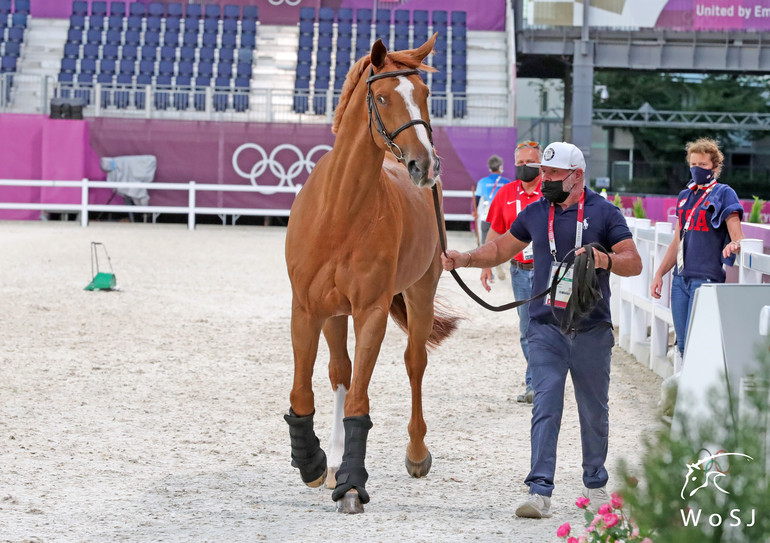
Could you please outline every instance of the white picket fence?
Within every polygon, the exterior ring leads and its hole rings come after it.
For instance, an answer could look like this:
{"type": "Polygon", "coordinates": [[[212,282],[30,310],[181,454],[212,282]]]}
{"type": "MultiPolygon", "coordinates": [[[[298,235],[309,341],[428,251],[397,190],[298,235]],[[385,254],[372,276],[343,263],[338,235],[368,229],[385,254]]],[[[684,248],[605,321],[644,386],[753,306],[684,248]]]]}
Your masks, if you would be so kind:
{"type": "MultiPolygon", "coordinates": [[[[649,219],[626,218],[643,263],[642,273],[638,276],[625,278],[611,274],[611,307],[613,323],[618,330],[619,345],[659,375],[666,377],[673,373],[674,368],[667,356],[669,344],[669,334],[674,331],[670,307],[670,288],[672,273],[668,273],[664,278],[660,300],[652,298],[650,292],[652,279],[673,237],[672,223],[658,221],[653,227],[649,219]]],[[[760,284],[764,275],[770,275],[770,255],[764,255],[763,241],[759,239],[743,239],[736,263],[739,268],[739,283],[760,284]]]]}
{"type": "MultiPolygon", "coordinates": [[[[78,214],[82,227],[88,226],[90,214],[95,212],[148,213],[153,215],[153,221],[160,214],[177,214],[188,215],[188,229],[193,230],[196,224],[196,215],[210,215],[219,216],[225,225],[228,217],[232,217],[233,225],[239,216],[289,216],[290,207],[250,208],[206,207],[197,205],[197,192],[247,192],[268,195],[284,193],[292,193],[296,195],[301,189],[301,185],[287,186],[266,186],[219,184],[203,184],[192,181],[184,183],[153,183],[93,181],[85,178],[78,181],[0,179],[0,187],[28,187],[73,188],[80,189],[80,203],[0,202],[0,210],[35,210],[78,214]],[[89,199],[91,189],[106,189],[130,188],[142,188],[151,192],[161,190],[188,191],[187,206],[121,205],[90,204],[89,199]]],[[[444,198],[464,198],[469,202],[473,192],[467,190],[447,190],[443,192],[444,198]]],[[[472,214],[446,214],[445,219],[449,221],[473,221],[472,214]]]]}

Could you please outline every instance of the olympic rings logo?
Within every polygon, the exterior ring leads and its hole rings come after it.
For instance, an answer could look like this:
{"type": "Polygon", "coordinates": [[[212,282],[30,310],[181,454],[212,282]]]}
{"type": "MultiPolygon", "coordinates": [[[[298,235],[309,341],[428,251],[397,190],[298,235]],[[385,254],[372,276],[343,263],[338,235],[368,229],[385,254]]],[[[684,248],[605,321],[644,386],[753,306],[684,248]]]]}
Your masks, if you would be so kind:
{"type": "Polygon", "coordinates": [[[290,6],[294,6],[298,5],[301,1],[302,0],[269,0],[269,3],[275,6],[279,6],[285,3],[286,5],[290,6]]]}
{"type": "Polygon", "coordinates": [[[313,159],[314,155],[320,151],[326,152],[332,149],[329,145],[321,144],[310,149],[306,155],[296,146],[292,144],[282,144],[275,147],[268,155],[264,148],[254,143],[246,143],[239,146],[232,155],[232,167],[238,175],[249,180],[252,185],[260,186],[257,181],[268,169],[279,181],[276,187],[294,187],[294,182],[305,170],[309,175],[316,163],[313,159]],[[248,150],[252,150],[259,154],[260,159],[253,164],[249,171],[244,171],[239,164],[240,154],[248,150]],[[278,154],[284,151],[291,152],[296,156],[296,160],[287,168],[277,160],[278,154]]]}

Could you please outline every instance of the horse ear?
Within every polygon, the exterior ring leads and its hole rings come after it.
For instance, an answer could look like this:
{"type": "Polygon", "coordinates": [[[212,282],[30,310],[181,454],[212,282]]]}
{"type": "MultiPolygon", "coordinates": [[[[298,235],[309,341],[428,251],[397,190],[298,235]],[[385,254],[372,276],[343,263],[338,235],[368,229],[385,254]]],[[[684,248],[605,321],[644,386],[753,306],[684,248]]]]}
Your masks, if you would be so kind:
{"type": "Polygon", "coordinates": [[[380,38],[373,44],[371,51],[370,56],[371,63],[374,68],[378,69],[383,67],[385,62],[386,57],[388,52],[386,47],[380,38]]]}
{"type": "Polygon", "coordinates": [[[421,62],[433,51],[435,42],[439,33],[437,31],[428,41],[418,48],[413,50],[413,56],[421,62]]]}

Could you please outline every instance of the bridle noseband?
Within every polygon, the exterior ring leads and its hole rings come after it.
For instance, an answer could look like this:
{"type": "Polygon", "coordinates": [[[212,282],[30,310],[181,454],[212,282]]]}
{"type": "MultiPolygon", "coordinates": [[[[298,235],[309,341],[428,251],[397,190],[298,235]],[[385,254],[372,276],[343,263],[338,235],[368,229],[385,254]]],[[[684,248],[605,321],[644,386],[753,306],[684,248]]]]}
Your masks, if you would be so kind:
{"type": "MultiPolygon", "coordinates": [[[[369,127],[370,135],[374,141],[372,130],[372,119],[374,118],[376,129],[394,156],[399,162],[404,163],[404,159],[403,150],[393,141],[399,134],[408,128],[420,124],[425,126],[431,146],[433,149],[432,129],[429,123],[422,119],[414,119],[404,124],[391,133],[385,127],[379,112],[371,87],[372,82],[382,79],[403,76],[417,75],[420,71],[416,69],[410,69],[374,74],[373,67],[370,66],[369,76],[366,80],[367,86],[367,102],[369,121],[369,127]]],[[[440,163],[438,157],[434,150],[433,155],[435,171],[439,171],[440,163]]]]}

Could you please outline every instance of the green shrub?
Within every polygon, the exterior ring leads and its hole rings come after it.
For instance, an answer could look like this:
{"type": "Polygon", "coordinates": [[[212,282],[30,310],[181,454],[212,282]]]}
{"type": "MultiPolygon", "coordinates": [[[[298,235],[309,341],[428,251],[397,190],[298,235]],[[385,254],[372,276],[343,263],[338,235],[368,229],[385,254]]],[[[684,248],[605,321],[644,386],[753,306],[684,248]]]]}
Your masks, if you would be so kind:
{"type": "Polygon", "coordinates": [[[643,206],[643,200],[639,197],[634,201],[633,206],[633,214],[635,218],[645,219],[647,218],[646,213],[643,206]]]}
{"type": "Polygon", "coordinates": [[[761,199],[757,196],[753,196],[754,201],[752,206],[748,220],[749,223],[761,223],[761,211],[765,201],[761,199]]]}

